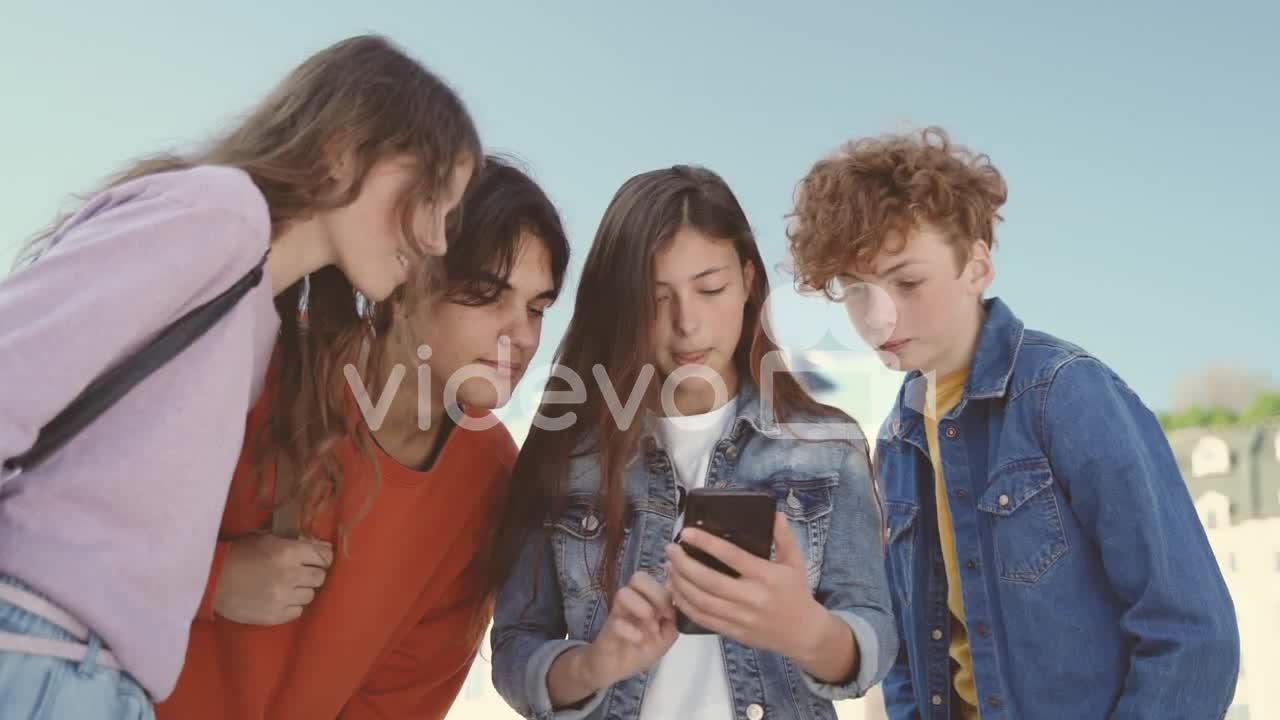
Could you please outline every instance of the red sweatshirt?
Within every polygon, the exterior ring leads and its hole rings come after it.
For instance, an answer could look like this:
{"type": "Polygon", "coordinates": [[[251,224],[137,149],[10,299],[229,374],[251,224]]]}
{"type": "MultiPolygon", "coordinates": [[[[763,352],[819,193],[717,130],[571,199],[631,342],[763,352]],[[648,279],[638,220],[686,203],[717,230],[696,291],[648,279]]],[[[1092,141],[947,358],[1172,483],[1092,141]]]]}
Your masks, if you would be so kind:
{"type": "MultiPolygon", "coordinates": [[[[374,476],[354,444],[338,451],[344,467],[366,469],[346,474],[339,499],[310,529],[310,535],[333,542],[335,559],[323,586],[298,620],[272,627],[245,626],[213,615],[211,592],[232,539],[270,527],[270,506],[255,498],[260,483],[246,451],[235,474],[209,586],[193,628],[185,665],[174,694],[156,709],[160,720],[298,720],[396,718],[443,718],[462,686],[489,621],[491,609],[475,579],[481,568],[476,554],[491,523],[490,512],[509,477],[517,449],[506,429],[500,424],[481,432],[455,427],[428,472],[408,470],[375,447],[383,478],[369,511],[351,528],[347,555],[337,534],[336,512],[348,517],[363,510],[374,476]]],[[[494,422],[492,414],[467,414],[494,422]]],[[[249,438],[259,425],[250,417],[249,438]]]]}

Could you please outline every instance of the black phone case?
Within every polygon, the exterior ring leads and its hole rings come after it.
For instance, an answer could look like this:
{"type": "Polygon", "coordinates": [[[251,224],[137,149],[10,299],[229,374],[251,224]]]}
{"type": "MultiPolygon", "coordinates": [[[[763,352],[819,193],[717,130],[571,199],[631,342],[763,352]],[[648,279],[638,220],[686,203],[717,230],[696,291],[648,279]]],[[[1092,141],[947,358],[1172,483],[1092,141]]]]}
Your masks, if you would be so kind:
{"type": "MultiPolygon", "coordinates": [[[[720,537],[757,556],[766,559],[770,557],[776,500],[769,491],[735,488],[699,488],[690,492],[687,499],[684,527],[694,527],[720,537]]],[[[715,558],[683,542],[678,543],[693,558],[713,569],[733,577],[738,577],[738,573],[715,558]]],[[[677,610],[677,630],[683,634],[714,634],[677,610]]]]}

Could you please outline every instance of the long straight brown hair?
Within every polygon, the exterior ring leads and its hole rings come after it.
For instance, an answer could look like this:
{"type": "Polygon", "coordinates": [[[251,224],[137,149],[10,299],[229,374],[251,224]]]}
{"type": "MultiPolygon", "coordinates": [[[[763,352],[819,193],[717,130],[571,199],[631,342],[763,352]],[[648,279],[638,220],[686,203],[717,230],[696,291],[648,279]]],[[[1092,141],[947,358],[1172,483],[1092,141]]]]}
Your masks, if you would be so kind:
{"type": "MultiPolygon", "coordinates": [[[[734,194],[719,175],[705,168],[681,165],[639,174],[622,185],[606,209],[584,267],[573,313],[556,362],[571,375],[594,383],[594,368],[603,367],[619,398],[630,398],[645,364],[654,363],[655,351],[650,340],[654,321],[654,257],[682,227],[692,228],[711,238],[732,242],[740,261],[756,267],[744,312],[743,330],[733,358],[742,379],[760,385],[765,358],[776,358],[777,346],[768,334],[765,304],[769,287],[764,265],[750,225],[734,194]]],[[[605,515],[604,588],[613,589],[626,514],[624,467],[637,451],[643,427],[638,421],[623,429],[614,421],[602,392],[591,388],[583,405],[567,406],[578,417],[566,430],[547,430],[534,425],[524,443],[513,473],[510,493],[496,531],[499,535],[491,567],[500,582],[512,570],[523,548],[546,519],[564,509],[568,465],[576,453],[599,453],[602,476],[595,502],[605,515]]],[[[831,417],[841,412],[816,402],[791,372],[771,367],[771,401],[779,421],[800,413],[831,417]]],[[[648,382],[642,397],[641,412],[660,407],[660,383],[648,382]]],[[[566,405],[543,403],[538,414],[549,419],[565,413],[566,405]]],[[[553,374],[545,391],[568,391],[569,382],[553,374]]]]}
{"type": "MultiPolygon", "coordinates": [[[[405,155],[415,158],[419,176],[397,203],[408,248],[418,249],[412,222],[415,208],[441,195],[457,164],[471,160],[478,166],[484,158],[476,126],[460,97],[442,80],[384,37],[369,34],[340,41],[309,57],[285,77],[238,125],[191,153],[164,154],[142,159],[105,182],[104,189],[147,175],[206,165],[230,166],[245,171],[266,198],[274,235],[319,211],[343,206],[357,199],[369,170],[385,157],[405,155]],[[331,158],[346,155],[353,163],[353,182],[343,191],[335,182],[331,158]]],[[[367,428],[355,421],[354,400],[347,392],[342,368],[351,363],[367,378],[369,368],[381,368],[382,342],[371,342],[366,353],[361,347],[371,338],[386,338],[396,302],[413,302],[426,283],[411,279],[386,302],[358,307],[354,287],[340,270],[331,266],[309,276],[305,320],[299,311],[305,289],[303,280],[282,292],[275,301],[282,323],[268,384],[272,409],[269,427],[256,444],[262,465],[285,453],[298,474],[294,492],[310,501],[307,513],[338,491],[341,475],[332,451],[340,441],[354,434],[367,458],[373,459],[367,428]]],[[[65,219],[65,215],[30,241],[18,263],[34,262],[65,219]]],[[[423,276],[434,273],[435,262],[422,259],[416,265],[423,276]]]]}

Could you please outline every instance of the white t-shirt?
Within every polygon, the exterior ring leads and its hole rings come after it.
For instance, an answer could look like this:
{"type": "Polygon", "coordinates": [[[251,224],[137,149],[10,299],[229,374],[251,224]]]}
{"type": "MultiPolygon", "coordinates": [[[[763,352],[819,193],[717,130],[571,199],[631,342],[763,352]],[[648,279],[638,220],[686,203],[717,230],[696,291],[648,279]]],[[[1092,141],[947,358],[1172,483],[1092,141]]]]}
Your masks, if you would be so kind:
{"type": "MultiPolygon", "coordinates": [[[[653,669],[642,703],[640,720],[731,720],[735,716],[718,634],[682,635],[653,669]]],[[[657,437],[672,460],[676,483],[686,491],[704,486],[714,446],[724,435],[735,416],[736,401],[732,399],[724,405],[708,413],[692,416],[659,418],[657,437]]],[[[675,521],[675,534],[679,533],[684,518],[682,513],[675,521]]]]}

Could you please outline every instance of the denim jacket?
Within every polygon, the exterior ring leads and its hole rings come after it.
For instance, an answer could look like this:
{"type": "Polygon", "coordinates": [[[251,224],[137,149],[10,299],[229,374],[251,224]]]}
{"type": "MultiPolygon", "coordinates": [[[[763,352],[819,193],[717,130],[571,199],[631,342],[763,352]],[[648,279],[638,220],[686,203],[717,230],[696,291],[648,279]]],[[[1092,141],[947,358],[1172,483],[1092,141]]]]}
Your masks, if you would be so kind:
{"type": "MultiPolygon", "coordinates": [[[[980,710],[984,720],[1003,718],[1221,718],[1232,702],[1239,664],[1239,641],[1234,606],[1172,453],[1157,420],[1127,385],[1101,362],[1074,345],[1025,328],[1000,300],[991,298],[962,400],[939,421],[939,440],[980,710]]],[[[927,382],[915,371],[906,377],[895,408],[881,431],[875,456],[889,522],[887,565],[902,645],[884,686],[889,718],[949,718],[952,695],[947,584],[938,536],[934,481],[922,418],[927,382]]]]}
{"type": "MultiPolygon", "coordinates": [[[[884,569],[882,519],[872,491],[865,439],[836,441],[787,432],[796,426],[776,423],[762,407],[757,388],[744,383],[738,393],[737,417],[714,448],[706,486],[760,488],[774,492],[779,511],[785,512],[806,556],[809,582],[816,599],[851,627],[860,650],[859,673],[844,686],[823,684],[780,655],[755,649],[720,638],[736,718],[790,720],[835,718],[832,700],[859,697],[882,679],[898,649],[884,569]]],[[[572,709],[553,710],[545,681],[553,660],[565,650],[591,642],[602,629],[608,613],[601,581],[605,530],[603,518],[592,506],[600,481],[599,455],[578,455],[570,464],[568,509],[548,522],[545,534],[536,534],[514,571],[499,592],[491,637],[494,685],[522,716],[541,719],[638,718],[650,671],[642,672],[594,695],[572,709]]],[[[664,548],[671,541],[676,517],[676,484],[670,460],[649,431],[641,451],[625,470],[628,520],[619,557],[617,591],[635,571],[646,570],[663,580],[664,548]]],[[[810,427],[852,429],[839,419],[814,421],[810,427]]]]}

